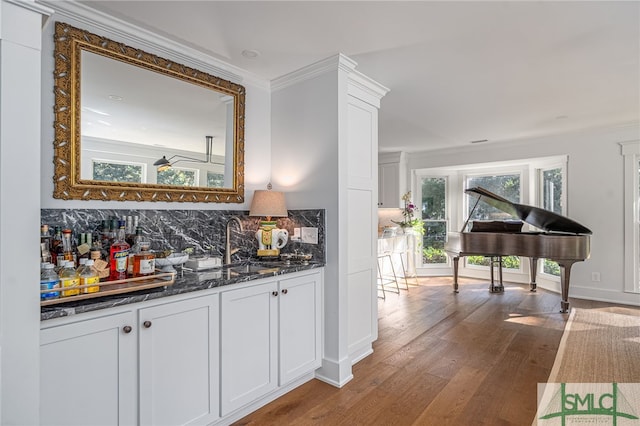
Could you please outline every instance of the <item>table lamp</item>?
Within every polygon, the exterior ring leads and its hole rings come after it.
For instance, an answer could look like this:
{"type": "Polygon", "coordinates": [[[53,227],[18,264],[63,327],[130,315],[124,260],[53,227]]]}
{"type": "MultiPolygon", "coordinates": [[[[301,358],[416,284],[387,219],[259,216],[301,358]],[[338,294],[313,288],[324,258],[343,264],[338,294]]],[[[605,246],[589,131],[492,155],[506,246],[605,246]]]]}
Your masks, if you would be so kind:
{"type": "Polygon", "coordinates": [[[279,256],[280,250],[288,242],[288,231],[285,229],[278,229],[275,220],[272,220],[273,217],[287,217],[288,213],[286,207],[284,193],[271,190],[271,184],[268,184],[268,190],[255,190],[252,201],[249,216],[265,217],[267,220],[261,220],[259,228],[255,235],[259,246],[257,253],[258,257],[275,257],[279,256]]]}

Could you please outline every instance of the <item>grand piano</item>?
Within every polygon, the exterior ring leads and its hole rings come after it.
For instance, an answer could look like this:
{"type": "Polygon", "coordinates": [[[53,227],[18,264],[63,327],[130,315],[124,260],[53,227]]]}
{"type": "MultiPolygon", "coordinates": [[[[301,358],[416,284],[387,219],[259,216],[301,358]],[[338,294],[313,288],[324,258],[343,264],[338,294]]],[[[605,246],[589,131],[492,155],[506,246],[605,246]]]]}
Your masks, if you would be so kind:
{"type": "MultiPolygon", "coordinates": [[[[458,266],[460,257],[472,255],[481,255],[494,259],[512,255],[530,257],[530,290],[535,291],[538,259],[543,258],[555,261],[560,265],[561,295],[561,312],[566,313],[569,307],[568,297],[571,267],[574,263],[590,258],[590,230],[575,221],[555,213],[536,207],[514,203],[481,187],[476,187],[465,190],[468,195],[478,198],[461,232],[448,232],[444,249],[453,260],[454,292],[458,292],[458,266]],[[520,221],[472,221],[470,231],[464,231],[480,200],[514,217],[518,217],[520,221]],[[529,224],[541,230],[540,232],[521,232],[522,222],[529,224]]],[[[492,278],[493,289],[493,266],[491,266],[492,278]]]]}

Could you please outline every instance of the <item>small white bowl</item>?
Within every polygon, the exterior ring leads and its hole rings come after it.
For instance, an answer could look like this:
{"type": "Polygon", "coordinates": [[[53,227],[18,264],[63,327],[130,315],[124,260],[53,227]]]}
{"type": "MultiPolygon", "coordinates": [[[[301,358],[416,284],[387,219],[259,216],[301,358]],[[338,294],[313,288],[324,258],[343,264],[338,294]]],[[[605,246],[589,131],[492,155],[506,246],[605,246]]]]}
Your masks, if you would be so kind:
{"type": "Polygon", "coordinates": [[[161,258],[155,258],[155,265],[161,267],[161,272],[170,272],[175,271],[173,266],[183,264],[188,260],[189,255],[181,253],[173,253],[167,257],[161,258]]]}

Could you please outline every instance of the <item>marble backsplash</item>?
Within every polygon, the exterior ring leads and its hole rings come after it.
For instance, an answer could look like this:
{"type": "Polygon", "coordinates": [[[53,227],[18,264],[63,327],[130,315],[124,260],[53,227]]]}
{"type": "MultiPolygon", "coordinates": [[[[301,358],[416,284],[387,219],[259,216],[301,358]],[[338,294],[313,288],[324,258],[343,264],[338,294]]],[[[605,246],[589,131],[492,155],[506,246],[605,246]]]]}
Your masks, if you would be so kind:
{"type": "MultiPolygon", "coordinates": [[[[240,250],[231,257],[234,262],[255,257],[258,244],[254,235],[258,228],[259,218],[248,216],[248,211],[182,210],[129,210],[107,209],[41,209],[41,224],[47,224],[52,231],[54,226],[72,229],[75,233],[96,232],[103,221],[115,216],[123,220],[128,216],[138,216],[138,224],[151,244],[152,250],[161,250],[170,249],[178,252],[191,247],[196,254],[207,254],[224,257],[225,237],[226,225],[230,218],[235,216],[239,218],[243,226],[242,232],[235,222],[231,224],[232,246],[240,250]]],[[[322,208],[315,210],[289,210],[288,218],[277,218],[278,227],[288,230],[290,236],[288,244],[280,251],[284,253],[291,253],[297,250],[304,253],[312,253],[314,261],[325,262],[325,212],[322,208]],[[290,240],[295,229],[299,227],[311,227],[318,228],[318,244],[304,243],[290,240]]]]}

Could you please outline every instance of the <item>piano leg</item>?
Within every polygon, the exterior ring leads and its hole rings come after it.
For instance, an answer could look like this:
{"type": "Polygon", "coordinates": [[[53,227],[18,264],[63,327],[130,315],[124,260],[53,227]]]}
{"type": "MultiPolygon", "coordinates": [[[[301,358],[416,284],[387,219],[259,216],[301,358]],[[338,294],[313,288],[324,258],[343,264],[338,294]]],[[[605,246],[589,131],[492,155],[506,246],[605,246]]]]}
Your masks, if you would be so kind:
{"type": "Polygon", "coordinates": [[[453,287],[454,293],[458,293],[459,292],[458,287],[458,276],[459,260],[459,256],[454,256],[453,258],[452,256],[453,266],[453,287]]]}
{"type": "Polygon", "coordinates": [[[557,261],[560,267],[561,295],[561,313],[567,313],[569,306],[568,295],[569,291],[570,275],[571,268],[575,261],[568,260],[564,261],[557,261]]]}
{"type": "Polygon", "coordinates": [[[503,292],[504,290],[502,272],[502,256],[490,256],[490,280],[491,278],[490,291],[492,293],[503,292]],[[494,268],[498,269],[497,270],[498,278],[499,282],[497,286],[495,283],[494,276],[494,268]]]}
{"type": "Polygon", "coordinates": [[[536,280],[537,272],[538,258],[533,257],[529,259],[530,261],[530,291],[535,292],[537,288],[536,280]]]}

